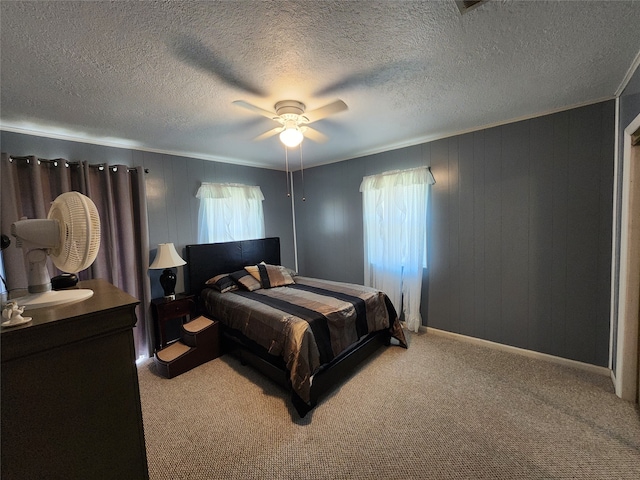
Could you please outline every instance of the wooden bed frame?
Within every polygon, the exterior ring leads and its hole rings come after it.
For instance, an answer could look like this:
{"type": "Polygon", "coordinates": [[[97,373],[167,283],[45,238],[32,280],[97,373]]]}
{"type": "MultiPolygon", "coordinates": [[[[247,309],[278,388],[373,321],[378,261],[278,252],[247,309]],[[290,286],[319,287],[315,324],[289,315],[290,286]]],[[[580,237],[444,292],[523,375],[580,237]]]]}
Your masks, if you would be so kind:
{"type": "MultiPolygon", "coordinates": [[[[292,403],[302,418],[317,404],[319,397],[338,385],[354,372],[359,364],[371,355],[383,345],[389,345],[390,335],[387,330],[371,333],[352,348],[338,356],[328,364],[323,366],[314,376],[311,388],[311,399],[310,406],[301,400],[291,387],[289,379],[289,373],[282,359],[269,354],[266,350],[236,331],[225,326],[221,322],[223,350],[239,357],[242,363],[250,365],[274,381],[291,391],[292,403]]],[[[268,264],[279,265],[281,260],[279,237],[260,239],[208,244],[186,245],[188,272],[186,289],[195,296],[201,313],[206,314],[199,296],[207,280],[220,273],[230,273],[241,269],[248,265],[254,265],[263,261],[268,264]]]]}

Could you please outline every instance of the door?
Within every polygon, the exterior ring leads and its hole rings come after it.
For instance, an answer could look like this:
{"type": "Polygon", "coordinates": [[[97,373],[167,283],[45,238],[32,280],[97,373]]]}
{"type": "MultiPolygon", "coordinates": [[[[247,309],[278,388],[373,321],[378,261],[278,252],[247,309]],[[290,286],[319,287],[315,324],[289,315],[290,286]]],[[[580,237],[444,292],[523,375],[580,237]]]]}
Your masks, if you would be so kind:
{"type": "Polygon", "coordinates": [[[618,330],[615,381],[616,394],[626,400],[638,403],[640,388],[640,230],[640,115],[625,129],[624,144],[622,195],[621,210],[619,289],[618,306],[618,330]]]}

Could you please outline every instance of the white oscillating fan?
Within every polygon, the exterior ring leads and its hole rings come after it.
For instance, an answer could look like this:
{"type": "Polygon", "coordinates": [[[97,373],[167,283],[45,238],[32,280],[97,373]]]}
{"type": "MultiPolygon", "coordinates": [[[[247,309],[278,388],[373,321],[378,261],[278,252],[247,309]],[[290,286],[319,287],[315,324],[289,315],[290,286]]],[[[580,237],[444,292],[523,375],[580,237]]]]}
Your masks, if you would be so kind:
{"type": "Polygon", "coordinates": [[[52,291],[50,277],[46,264],[47,256],[50,256],[55,266],[63,272],[74,274],[89,267],[97,256],[100,244],[100,221],[96,206],[91,199],[77,192],[68,192],[60,195],[53,202],[46,219],[22,219],[12,224],[11,233],[16,239],[16,245],[27,251],[27,258],[29,265],[28,279],[29,283],[28,295],[10,300],[27,309],[39,308],[84,300],[93,296],[93,291],[89,289],[73,289],[52,291]]]}

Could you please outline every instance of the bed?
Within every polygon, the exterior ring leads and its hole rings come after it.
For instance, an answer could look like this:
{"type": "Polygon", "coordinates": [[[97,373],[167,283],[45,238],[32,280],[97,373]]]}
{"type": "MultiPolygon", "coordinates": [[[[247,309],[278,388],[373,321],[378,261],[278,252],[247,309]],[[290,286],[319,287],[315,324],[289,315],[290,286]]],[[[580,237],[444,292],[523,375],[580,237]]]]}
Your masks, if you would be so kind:
{"type": "Polygon", "coordinates": [[[292,404],[302,418],[317,404],[319,397],[353,373],[359,364],[382,346],[393,342],[406,348],[406,341],[394,307],[384,293],[367,287],[300,276],[280,265],[280,238],[273,238],[209,244],[187,245],[186,252],[188,269],[187,290],[196,297],[202,313],[221,322],[223,349],[239,357],[243,364],[249,364],[291,391],[292,404]]]}

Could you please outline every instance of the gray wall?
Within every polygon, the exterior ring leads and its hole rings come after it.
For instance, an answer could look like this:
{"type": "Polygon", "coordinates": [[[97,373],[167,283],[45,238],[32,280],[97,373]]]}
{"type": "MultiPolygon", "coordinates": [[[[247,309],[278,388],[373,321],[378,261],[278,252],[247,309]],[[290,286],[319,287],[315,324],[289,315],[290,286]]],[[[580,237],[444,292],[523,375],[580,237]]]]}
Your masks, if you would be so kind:
{"type": "Polygon", "coordinates": [[[408,168],[423,164],[422,146],[415,146],[398,151],[392,151],[305,170],[304,175],[304,192],[306,200],[302,201],[303,182],[301,172],[296,172],[294,179],[295,206],[299,264],[300,273],[317,277],[362,284],[364,279],[362,207],[362,199],[358,189],[364,176],[391,169],[408,168]]]}
{"type": "MultiPolygon", "coordinates": [[[[426,325],[441,329],[604,366],[608,362],[611,230],[613,178],[614,105],[612,101],[393,151],[304,170],[304,196],[301,172],[294,174],[299,271],[308,276],[363,283],[362,199],[358,189],[364,175],[429,164],[438,183],[431,189],[428,248],[429,264],[423,285],[422,315],[426,325]]],[[[174,242],[178,249],[196,241],[197,209],[196,191],[201,181],[226,181],[260,185],[263,191],[267,235],[281,237],[284,264],[294,266],[291,206],[285,194],[284,172],[186,158],[1,132],[2,150],[12,154],[135,165],[148,167],[147,190],[151,249],[163,242],[174,242]]],[[[153,296],[161,295],[155,273],[151,271],[153,296]]],[[[179,271],[178,290],[184,282],[179,271]]]]}
{"type": "Polygon", "coordinates": [[[381,154],[304,170],[306,202],[300,202],[300,173],[296,174],[296,218],[301,274],[354,282],[363,282],[362,201],[358,189],[363,175],[422,165],[431,166],[437,183],[431,188],[428,246],[429,266],[423,288],[422,314],[425,325],[441,329],[603,366],[608,364],[611,235],[615,104],[611,101],[381,154]]]}
{"type": "MultiPolygon", "coordinates": [[[[291,203],[286,194],[285,174],[274,170],[254,168],[196,159],[47,138],[2,131],[0,137],[1,151],[14,155],[33,155],[43,158],[63,158],[73,161],[88,161],[92,163],[122,164],[129,166],[143,166],[149,170],[146,178],[150,247],[150,262],[154,258],[158,243],[173,242],[182,255],[185,244],[197,243],[197,218],[199,202],[195,195],[201,182],[234,182],[260,186],[265,198],[263,205],[265,220],[266,235],[281,237],[282,263],[292,267],[294,263],[291,203]]],[[[150,270],[152,297],[158,297],[163,295],[158,279],[161,271],[150,270]]],[[[178,269],[177,292],[184,291],[184,269],[178,269]]]]}
{"type": "MultiPolygon", "coordinates": [[[[294,266],[291,201],[286,196],[286,178],[284,172],[181,157],[143,152],[134,152],[139,158],[136,163],[144,165],[149,171],[147,178],[147,190],[149,229],[151,248],[154,249],[157,243],[172,242],[181,248],[190,243],[197,243],[197,220],[199,201],[195,196],[201,182],[229,182],[260,186],[265,198],[263,202],[266,236],[281,237],[282,264],[289,266],[294,266]]],[[[152,280],[152,288],[157,287],[157,291],[153,291],[154,297],[163,295],[158,283],[152,280]]],[[[151,274],[159,276],[159,271],[151,274]]]]}

